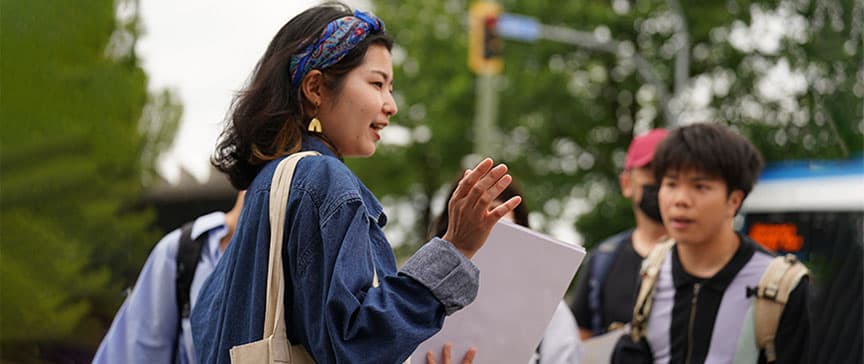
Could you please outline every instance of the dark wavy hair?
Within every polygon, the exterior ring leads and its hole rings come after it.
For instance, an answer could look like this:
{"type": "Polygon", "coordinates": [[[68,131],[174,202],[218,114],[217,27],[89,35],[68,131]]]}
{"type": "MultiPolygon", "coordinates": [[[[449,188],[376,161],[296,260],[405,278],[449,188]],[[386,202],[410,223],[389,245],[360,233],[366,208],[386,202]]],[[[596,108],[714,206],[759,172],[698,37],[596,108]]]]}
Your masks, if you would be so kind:
{"type": "Polygon", "coordinates": [[[728,195],[735,190],[741,190],[745,197],[749,194],[757,180],[764,164],[761,154],[749,140],[733,131],[727,126],[717,123],[700,123],[684,126],[671,130],[669,134],[657,148],[652,163],[653,171],[658,184],[669,171],[684,171],[693,169],[721,179],[726,183],[728,195]]]}
{"type": "MultiPolygon", "coordinates": [[[[461,173],[454,181],[445,201],[445,205],[443,211],[433,223],[428,232],[427,241],[435,237],[443,237],[447,230],[449,223],[449,211],[446,205],[455,192],[459,182],[462,177],[461,173]]],[[[511,183],[495,200],[503,202],[508,200],[513,197],[518,196],[523,196],[522,189],[514,178],[511,183]]],[[[514,210],[514,222],[519,225],[530,228],[528,215],[529,215],[528,209],[524,201],[518,205],[514,210]]]]}
{"type": "MultiPolygon", "coordinates": [[[[246,189],[266,162],[300,150],[302,137],[315,111],[314,106],[304,97],[300,87],[291,85],[290,65],[291,57],[316,40],[331,21],[353,14],[351,8],[341,3],[331,2],[308,9],[290,20],[278,31],[254,69],[246,87],[232,101],[225,128],[221,134],[211,161],[214,166],[227,175],[232,185],[239,190],[246,189]]],[[[383,30],[369,35],[337,63],[321,71],[323,75],[324,87],[338,94],[342,87],[345,75],[361,64],[370,45],[381,45],[390,50],[393,42],[383,30]]],[[[327,143],[334,152],[339,153],[331,144],[327,143]]],[[[314,134],[323,139],[323,135],[314,134]]]]}

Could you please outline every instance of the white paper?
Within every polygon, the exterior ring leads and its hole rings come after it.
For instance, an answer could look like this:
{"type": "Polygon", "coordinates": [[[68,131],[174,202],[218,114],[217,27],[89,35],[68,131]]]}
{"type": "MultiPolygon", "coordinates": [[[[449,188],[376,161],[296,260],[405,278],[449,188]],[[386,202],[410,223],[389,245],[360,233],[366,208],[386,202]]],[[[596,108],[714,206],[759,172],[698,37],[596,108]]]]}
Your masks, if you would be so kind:
{"type": "Polygon", "coordinates": [[[425,363],[425,353],[432,350],[439,359],[442,346],[448,342],[453,343],[452,360],[458,363],[471,346],[478,349],[474,363],[528,363],[539,343],[556,307],[562,298],[585,255],[585,250],[580,246],[569,244],[502,220],[493,229],[486,243],[472,260],[480,270],[480,286],[477,298],[472,304],[446,318],[441,331],[418,347],[413,356],[413,363],[425,363]]]}

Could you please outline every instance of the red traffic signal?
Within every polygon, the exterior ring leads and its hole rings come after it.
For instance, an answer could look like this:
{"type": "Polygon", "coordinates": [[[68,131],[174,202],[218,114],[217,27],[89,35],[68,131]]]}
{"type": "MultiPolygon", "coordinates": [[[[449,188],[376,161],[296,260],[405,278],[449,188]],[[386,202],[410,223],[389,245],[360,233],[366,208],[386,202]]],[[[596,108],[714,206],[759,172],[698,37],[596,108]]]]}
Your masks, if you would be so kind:
{"type": "Polygon", "coordinates": [[[499,74],[503,68],[503,62],[501,58],[503,45],[503,41],[497,32],[498,19],[501,9],[498,4],[489,2],[478,2],[471,5],[469,9],[469,57],[468,61],[470,69],[476,73],[481,74],[499,74]]]}

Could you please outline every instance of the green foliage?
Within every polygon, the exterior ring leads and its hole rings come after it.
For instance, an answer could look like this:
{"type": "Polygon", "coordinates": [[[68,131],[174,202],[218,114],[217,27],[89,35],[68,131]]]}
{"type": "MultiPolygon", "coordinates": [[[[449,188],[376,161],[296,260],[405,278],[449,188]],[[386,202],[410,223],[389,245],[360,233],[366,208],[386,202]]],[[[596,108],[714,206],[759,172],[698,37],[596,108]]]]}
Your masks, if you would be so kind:
{"type": "MultiPolygon", "coordinates": [[[[62,1],[2,1],[0,16],[0,78],[0,119],[3,125],[0,158],[0,235],[0,302],[0,352],[6,361],[35,361],[34,356],[45,358],[92,354],[121,300],[121,289],[129,285],[158,235],[150,226],[154,216],[151,211],[132,210],[142,191],[141,171],[151,167],[152,160],[143,161],[140,154],[151,144],[139,134],[139,122],[148,97],[146,86],[147,78],[134,57],[134,26],[115,19],[115,4],[112,0],[62,1]]],[[[169,134],[176,128],[176,117],[165,122],[169,134]]]]}
{"type": "MultiPolygon", "coordinates": [[[[573,222],[588,247],[633,223],[629,202],[622,199],[616,183],[627,146],[633,135],[651,128],[698,121],[727,122],[756,143],[768,160],[844,158],[864,150],[864,64],[863,60],[864,8],[860,2],[841,0],[788,1],[711,0],[697,2],[648,0],[632,1],[585,0],[564,2],[547,0],[501,0],[505,12],[534,17],[543,24],[560,26],[606,37],[619,44],[612,52],[546,41],[529,43],[507,40],[504,49],[505,72],[499,77],[498,144],[494,158],[507,162],[514,177],[522,182],[528,207],[541,216],[539,230],[547,230],[551,221],[562,218],[562,206],[573,199],[585,199],[593,208],[573,222]],[[777,50],[733,46],[732,33],[749,27],[764,13],[783,14],[786,26],[801,25],[799,33],[779,38],[777,50]],[[784,62],[804,77],[807,85],[783,101],[759,93],[769,69],[784,62]],[[675,82],[676,58],[683,43],[687,45],[685,78],[675,82]],[[709,93],[700,101],[694,94],[707,80],[709,93]],[[646,74],[658,77],[654,83],[646,74]]],[[[431,139],[422,138],[405,146],[383,146],[372,159],[350,162],[371,189],[392,199],[411,203],[418,216],[406,242],[419,242],[430,220],[431,202],[463,167],[473,148],[475,76],[467,70],[467,0],[428,2],[403,2],[374,0],[376,14],[383,18],[398,47],[393,52],[400,111],[393,124],[407,127],[415,136],[431,130],[431,139]]],[[[402,223],[412,217],[396,215],[389,220],[402,223]]],[[[399,254],[409,254],[412,247],[399,247],[399,254]]]]}

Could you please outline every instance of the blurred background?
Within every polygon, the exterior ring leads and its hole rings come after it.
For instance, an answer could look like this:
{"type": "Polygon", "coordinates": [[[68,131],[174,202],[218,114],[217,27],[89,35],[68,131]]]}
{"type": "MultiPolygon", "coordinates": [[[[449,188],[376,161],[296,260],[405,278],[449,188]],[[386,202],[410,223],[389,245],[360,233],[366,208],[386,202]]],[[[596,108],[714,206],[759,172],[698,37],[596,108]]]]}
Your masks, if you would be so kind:
{"type": "MultiPolygon", "coordinates": [[[[457,173],[486,154],[506,163],[524,188],[533,228],[587,247],[633,224],[630,203],[620,197],[617,180],[630,138],[649,129],[705,121],[724,122],[750,138],[773,166],[841,166],[852,173],[853,191],[864,188],[864,130],[864,0],[699,1],[653,0],[498,1],[499,12],[482,18],[495,32],[469,47],[470,2],[466,0],[414,1],[348,1],[383,18],[396,43],[393,52],[396,97],[400,108],[374,158],[346,161],[384,204],[390,221],[386,231],[400,259],[409,256],[424,240],[426,228],[444,205],[444,195],[457,173]],[[476,73],[467,64],[479,52],[482,62],[500,62],[501,69],[476,73]]],[[[0,295],[0,361],[88,363],[151,248],[164,233],[203,213],[231,208],[234,194],[225,178],[207,164],[232,95],[240,88],[274,33],[284,22],[316,1],[227,2],[146,0],[0,0],[0,295]]],[[[795,224],[804,242],[795,249],[776,243],[773,247],[802,254],[817,275],[814,312],[841,305],[845,310],[830,316],[811,352],[834,352],[838,341],[851,343],[858,353],[840,359],[861,362],[863,203],[853,202],[831,212],[831,207],[761,210],[740,224],[795,224]]]]}

